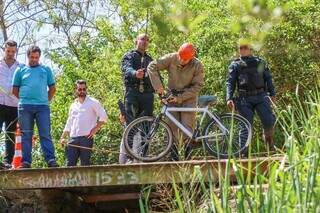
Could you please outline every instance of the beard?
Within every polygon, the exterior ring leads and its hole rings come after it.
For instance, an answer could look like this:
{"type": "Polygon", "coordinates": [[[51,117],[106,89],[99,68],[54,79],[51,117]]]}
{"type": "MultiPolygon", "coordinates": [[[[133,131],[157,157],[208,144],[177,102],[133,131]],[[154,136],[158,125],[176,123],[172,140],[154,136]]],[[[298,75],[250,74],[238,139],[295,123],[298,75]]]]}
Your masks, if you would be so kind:
{"type": "Polygon", "coordinates": [[[77,96],[81,98],[85,98],[86,97],[86,93],[81,92],[80,94],[79,92],[77,96]]]}
{"type": "Polygon", "coordinates": [[[29,65],[31,67],[35,67],[39,65],[39,63],[37,62],[30,62],[29,65]]]}
{"type": "Polygon", "coordinates": [[[10,56],[12,55],[8,55],[4,57],[6,60],[15,60],[15,55],[10,56]]]}

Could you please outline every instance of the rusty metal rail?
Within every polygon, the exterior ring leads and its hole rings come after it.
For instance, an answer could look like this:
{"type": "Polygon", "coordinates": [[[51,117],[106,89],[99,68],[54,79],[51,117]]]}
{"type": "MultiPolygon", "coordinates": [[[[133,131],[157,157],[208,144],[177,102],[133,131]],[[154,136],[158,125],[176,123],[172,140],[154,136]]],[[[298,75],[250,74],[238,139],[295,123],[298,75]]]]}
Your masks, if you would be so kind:
{"type": "Polygon", "coordinates": [[[201,174],[214,181],[218,180],[219,174],[224,175],[229,161],[230,169],[230,175],[231,179],[235,179],[235,168],[243,170],[244,174],[250,175],[254,175],[258,169],[261,172],[266,172],[268,168],[271,164],[279,163],[284,160],[282,156],[278,157],[265,157],[249,159],[239,159],[235,161],[221,160],[203,160],[191,161],[169,162],[145,163],[122,165],[106,165],[100,166],[78,167],[47,168],[45,169],[27,169],[4,171],[0,171],[0,189],[4,190],[31,189],[78,189],[91,187],[98,188],[96,187],[111,188],[126,187],[149,184],[171,183],[174,179],[176,183],[186,182],[190,181],[194,173],[201,171],[201,174]]]}

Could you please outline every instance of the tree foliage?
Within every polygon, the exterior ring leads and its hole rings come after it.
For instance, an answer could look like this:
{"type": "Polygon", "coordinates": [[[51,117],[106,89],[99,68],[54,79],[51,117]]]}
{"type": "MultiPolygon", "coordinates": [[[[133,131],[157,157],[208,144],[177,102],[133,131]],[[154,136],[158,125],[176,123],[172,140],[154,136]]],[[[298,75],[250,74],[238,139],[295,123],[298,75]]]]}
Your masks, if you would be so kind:
{"type": "MultiPolygon", "coordinates": [[[[286,107],[286,96],[294,92],[297,85],[301,85],[302,90],[312,90],[319,82],[319,62],[320,28],[319,21],[320,5],[310,0],[303,1],[295,0],[286,1],[264,0],[219,1],[201,0],[184,0],[176,1],[154,0],[113,0],[108,3],[108,7],[115,9],[117,16],[113,18],[101,16],[95,19],[96,32],[84,31],[80,37],[75,36],[70,38],[75,45],[53,50],[49,52],[51,60],[60,67],[57,77],[57,94],[52,105],[52,123],[54,140],[58,141],[66,120],[69,107],[74,98],[73,93],[73,84],[76,79],[84,79],[88,81],[90,95],[100,100],[108,111],[109,121],[95,138],[95,146],[94,163],[116,163],[121,138],[122,128],[118,120],[117,100],[123,98],[123,86],[120,68],[120,61],[125,52],[134,48],[134,40],[137,34],[147,31],[152,40],[149,51],[155,59],[167,53],[176,51],[180,44],[187,41],[193,42],[197,46],[198,57],[203,63],[205,67],[205,86],[201,92],[203,94],[216,94],[219,98],[219,103],[216,108],[220,111],[225,111],[225,83],[228,64],[237,56],[236,47],[239,38],[244,37],[252,41],[254,45],[255,53],[266,59],[271,68],[278,94],[278,101],[277,105],[280,109],[286,107]]],[[[60,163],[64,160],[64,150],[58,147],[58,152],[60,163]]]]}

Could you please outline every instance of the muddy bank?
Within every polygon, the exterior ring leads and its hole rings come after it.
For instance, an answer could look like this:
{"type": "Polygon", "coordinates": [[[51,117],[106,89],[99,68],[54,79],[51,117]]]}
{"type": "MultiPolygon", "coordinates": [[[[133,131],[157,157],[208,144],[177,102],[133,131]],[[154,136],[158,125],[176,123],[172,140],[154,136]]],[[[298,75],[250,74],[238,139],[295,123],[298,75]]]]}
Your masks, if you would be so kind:
{"type": "Polygon", "coordinates": [[[0,193],[0,212],[17,213],[23,212],[27,213],[57,212],[82,212],[84,206],[80,202],[79,198],[69,193],[56,190],[30,190],[26,191],[22,190],[2,190],[0,193]]]}

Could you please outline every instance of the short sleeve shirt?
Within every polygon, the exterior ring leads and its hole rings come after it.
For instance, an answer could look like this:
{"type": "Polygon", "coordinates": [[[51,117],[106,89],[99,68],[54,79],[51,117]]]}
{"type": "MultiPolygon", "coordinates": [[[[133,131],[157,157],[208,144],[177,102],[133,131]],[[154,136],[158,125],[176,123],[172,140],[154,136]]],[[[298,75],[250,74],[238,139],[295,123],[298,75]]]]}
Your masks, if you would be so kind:
{"type": "Polygon", "coordinates": [[[54,77],[51,69],[47,66],[39,65],[34,67],[30,67],[25,65],[21,67],[16,70],[13,77],[12,86],[19,87],[19,104],[47,105],[49,104],[48,97],[48,87],[54,85],[55,83],[54,77]]]}

